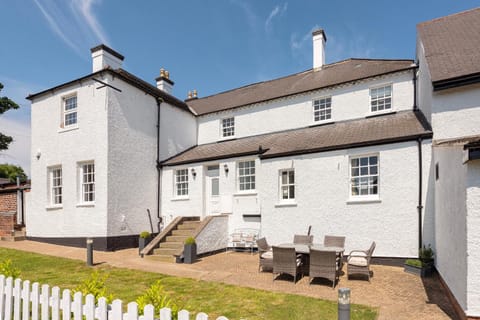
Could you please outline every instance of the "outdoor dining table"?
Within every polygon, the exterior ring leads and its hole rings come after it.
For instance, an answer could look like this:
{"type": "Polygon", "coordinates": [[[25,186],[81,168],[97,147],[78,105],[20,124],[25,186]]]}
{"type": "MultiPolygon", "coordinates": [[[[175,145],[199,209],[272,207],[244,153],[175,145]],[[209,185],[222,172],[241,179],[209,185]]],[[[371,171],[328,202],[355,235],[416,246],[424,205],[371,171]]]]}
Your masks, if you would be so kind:
{"type": "MultiPolygon", "coordinates": [[[[283,243],[278,245],[279,247],[284,248],[295,248],[296,253],[301,254],[302,256],[303,265],[301,269],[304,275],[308,275],[309,271],[309,257],[310,249],[329,251],[336,251],[337,257],[341,257],[345,249],[342,247],[324,246],[324,244],[319,243],[305,244],[283,243]]],[[[341,265],[337,266],[341,269],[341,265]]],[[[340,264],[342,262],[339,260],[340,264]]]]}

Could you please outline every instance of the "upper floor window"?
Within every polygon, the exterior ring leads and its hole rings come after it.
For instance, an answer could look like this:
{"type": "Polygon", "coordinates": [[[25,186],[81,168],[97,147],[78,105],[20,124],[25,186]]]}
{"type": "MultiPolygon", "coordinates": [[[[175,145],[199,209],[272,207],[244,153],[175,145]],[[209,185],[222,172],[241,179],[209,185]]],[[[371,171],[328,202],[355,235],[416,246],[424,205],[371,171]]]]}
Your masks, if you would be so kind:
{"type": "Polygon", "coordinates": [[[234,117],[230,117],[232,118],[228,118],[222,119],[222,137],[227,137],[234,136],[235,134],[235,124],[234,117]]]}
{"type": "Polygon", "coordinates": [[[293,169],[287,169],[289,170],[284,170],[280,171],[280,201],[291,201],[295,199],[295,173],[293,169]]]}
{"type": "Polygon", "coordinates": [[[314,121],[323,121],[331,119],[331,97],[323,97],[325,98],[318,99],[313,101],[314,119],[314,121]]]}
{"type": "Polygon", "coordinates": [[[175,195],[179,197],[186,196],[188,196],[188,169],[181,169],[175,171],[175,195]]]}
{"type": "Polygon", "coordinates": [[[351,191],[350,195],[353,197],[362,196],[372,196],[378,195],[379,177],[379,159],[378,155],[374,155],[370,156],[364,156],[352,158],[350,159],[351,179],[351,191]]]}
{"type": "Polygon", "coordinates": [[[87,163],[82,163],[80,167],[80,171],[81,193],[81,203],[95,202],[95,166],[93,162],[89,162],[87,163]]]}
{"type": "Polygon", "coordinates": [[[77,124],[77,96],[71,96],[63,99],[63,121],[64,127],[72,126],[73,125],[77,124]]]}
{"type": "Polygon", "coordinates": [[[370,89],[370,98],[371,112],[375,112],[387,110],[392,108],[392,85],[389,85],[370,89]]]}
{"type": "Polygon", "coordinates": [[[53,168],[49,168],[49,176],[50,182],[49,180],[50,188],[50,204],[53,205],[58,205],[62,204],[62,168],[60,167],[51,167],[53,168]]]}
{"type": "Polygon", "coordinates": [[[239,162],[238,165],[239,189],[240,191],[255,190],[255,162],[256,161],[252,160],[251,161],[247,161],[239,162]]]}

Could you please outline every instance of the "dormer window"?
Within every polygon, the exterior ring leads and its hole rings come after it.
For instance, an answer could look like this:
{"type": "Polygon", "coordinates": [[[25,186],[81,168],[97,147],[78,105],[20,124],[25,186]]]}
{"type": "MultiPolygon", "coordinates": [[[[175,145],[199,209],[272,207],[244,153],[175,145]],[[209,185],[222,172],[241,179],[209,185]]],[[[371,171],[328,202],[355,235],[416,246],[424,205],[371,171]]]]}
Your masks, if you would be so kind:
{"type": "Polygon", "coordinates": [[[384,86],[370,89],[370,98],[371,112],[381,112],[386,110],[390,110],[392,107],[392,85],[388,85],[384,86]]]}
{"type": "Polygon", "coordinates": [[[324,97],[319,99],[313,100],[314,121],[316,122],[330,120],[331,118],[331,97],[324,97]]]}
{"type": "Polygon", "coordinates": [[[71,96],[63,98],[63,127],[67,127],[72,126],[77,124],[77,96],[75,95],[76,96],[71,96]]]}
{"type": "Polygon", "coordinates": [[[235,124],[234,117],[232,117],[228,118],[222,119],[222,127],[221,129],[222,137],[233,137],[235,134],[235,124]]]}

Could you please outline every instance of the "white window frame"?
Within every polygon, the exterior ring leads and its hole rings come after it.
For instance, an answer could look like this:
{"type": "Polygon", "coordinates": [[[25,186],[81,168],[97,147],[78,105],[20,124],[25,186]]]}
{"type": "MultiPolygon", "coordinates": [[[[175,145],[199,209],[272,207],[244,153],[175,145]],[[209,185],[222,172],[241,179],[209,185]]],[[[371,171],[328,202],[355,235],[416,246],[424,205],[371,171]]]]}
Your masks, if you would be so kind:
{"type": "Polygon", "coordinates": [[[62,168],[59,164],[58,166],[53,166],[48,168],[48,175],[49,183],[48,181],[49,199],[49,206],[54,207],[59,207],[63,206],[63,173],[62,168]]]}
{"type": "Polygon", "coordinates": [[[391,83],[387,83],[389,84],[384,84],[376,86],[369,88],[369,96],[370,100],[369,109],[370,113],[376,114],[381,113],[387,113],[392,111],[393,109],[393,84],[391,83]],[[382,95],[381,97],[377,94],[375,98],[372,93],[374,90],[378,90],[380,89],[384,89],[383,97],[382,95]],[[389,87],[390,89],[390,94],[389,96],[385,95],[385,88],[386,88],[389,87]],[[388,100],[386,99],[390,99],[389,106],[390,104],[389,108],[385,108],[385,100],[388,100]],[[378,102],[381,102],[383,106],[383,109],[381,110],[378,109],[378,102]],[[373,110],[373,102],[377,102],[377,107],[376,105],[377,110],[373,110]]]}
{"type": "Polygon", "coordinates": [[[226,139],[235,137],[235,117],[228,117],[226,118],[222,118],[220,121],[220,127],[221,125],[220,132],[221,138],[222,138],[226,139]]]}
{"type": "Polygon", "coordinates": [[[70,128],[78,126],[78,99],[76,94],[71,94],[73,95],[69,95],[62,98],[62,118],[61,127],[64,128],[70,128]],[[71,99],[72,99],[75,98],[75,107],[67,110],[67,102],[71,99]],[[75,114],[75,122],[73,123],[67,124],[67,119],[66,121],[67,116],[75,114]]]}
{"type": "Polygon", "coordinates": [[[357,155],[349,157],[349,175],[350,179],[349,188],[349,195],[351,200],[380,200],[380,156],[377,152],[372,154],[367,154],[357,155]],[[353,188],[358,185],[358,194],[353,194],[353,188]],[[361,194],[362,190],[362,184],[366,189],[368,194],[361,194]],[[376,157],[376,164],[371,164],[370,158],[376,157]],[[362,159],[366,158],[368,159],[368,164],[362,164],[362,159]],[[358,160],[358,166],[353,166],[353,160],[358,160]],[[372,188],[376,186],[376,193],[370,193],[372,188]],[[376,174],[370,172],[376,166],[376,174]],[[358,169],[358,175],[354,174],[354,169],[358,169]],[[367,172],[362,174],[362,168],[364,171],[367,167],[367,172]],[[359,179],[357,185],[356,181],[354,184],[354,179],[359,179]],[[376,184],[372,182],[376,176],[376,184]],[[366,184],[361,181],[366,181],[366,184]]]}
{"type": "Polygon", "coordinates": [[[288,169],[283,169],[279,170],[279,203],[295,203],[296,201],[296,185],[295,170],[294,168],[290,168],[288,169]],[[283,174],[286,173],[287,180],[284,184],[283,178],[283,174]],[[284,198],[284,191],[285,187],[287,191],[287,198],[284,198]],[[293,173],[293,182],[290,181],[290,173],[293,173]],[[291,189],[293,186],[293,198],[291,195],[291,189]]]}
{"type": "Polygon", "coordinates": [[[179,168],[181,169],[176,169],[174,172],[174,198],[188,198],[189,194],[189,172],[188,168],[179,168]],[[183,180],[181,180],[181,177],[183,177],[183,180]]]}
{"type": "Polygon", "coordinates": [[[237,191],[240,193],[252,193],[256,192],[256,161],[253,159],[246,159],[248,160],[237,161],[237,191]],[[249,165],[253,163],[253,166],[246,167],[243,165],[248,163],[249,165]],[[245,170],[249,171],[246,174],[245,170]],[[253,174],[251,171],[253,167],[253,174]],[[242,183],[243,178],[245,178],[242,183]],[[244,186],[242,190],[242,185],[244,186]]]}
{"type": "Polygon", "coordinates": [[[312,104],[313,118],[314,123],[320,123],[332,121],[332,97],[330,96],[324,96],[312,100],[312,104]],[[322,111],[324,113],[325,117],[324,119],[321,119],[322,115],[322,111]],[[329,114],[329,116],[327,119],[327,114],[329,114]],[[318,114],[318,119],[317,117],[318,114]]]}
{"type": "Polygon", "coordinates": [[[87,161],[85,162],[78,162],[78,168],[79,196],[78,203],[88,205],[94,205],[96,196],[95,177],[96,173],[94,161],[87,161]]]}

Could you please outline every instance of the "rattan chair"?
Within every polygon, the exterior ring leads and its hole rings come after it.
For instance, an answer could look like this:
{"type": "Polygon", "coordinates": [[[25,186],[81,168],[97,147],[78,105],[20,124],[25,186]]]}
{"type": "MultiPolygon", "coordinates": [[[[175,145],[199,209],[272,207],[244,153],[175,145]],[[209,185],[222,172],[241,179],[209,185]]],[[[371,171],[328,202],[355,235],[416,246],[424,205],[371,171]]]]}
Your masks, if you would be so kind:
{"type": "Polygon", "coordinates": [[[357,274],[366,275],[370,282],[370,263],[373,252],[376,246],[375,240],[373,241],[369,249],[364,251],[360,250],[355,250],[351,251],[348,257],[347,262],[347,279],[353,274],[357,274]]]}
{"type": "Polygon", "coordinates": [[[296,235],[298,234],[294,235],[294,239],[293,240],[294,244],[306,244],[306,245],[314,243],[313,242],[313,235],[296,235]]]}
{"type": "Polygon", "coordinates": [[[284,248],[273,246],[273,282],[278,274],[288,274],[294,276],[294,283],[296,283],[297,276],[300,272],[301,263],[301,259],[296,256],[295,248],[284,248]]]}
{"type": "Polygon", "coordinates": [[[266,239],[267,238],[261,238],[256,241],[258,249],[259,257],[259,271],[272,270],[273,268],[273,257],[272,248],[268,243],[266,239]]]}
{"type": "Polygon", "coordinates": [[[344,248],[345,244],[345,239],[347,238],[343,236],[339,236],[325,235],[324,240],[324,246],[327,247],[339,247],[344,248]]]}
{"type": "Polygon", "coordinates": [[[336,283],[338,273],[337,272],[337,256],[335,251],[330,251],[310,249],[309,275],[309,284],[311,284],[312,279],[317,277],[321,278],[325,278],[332,281],[332,288],[334,288],[336,283]]]}

